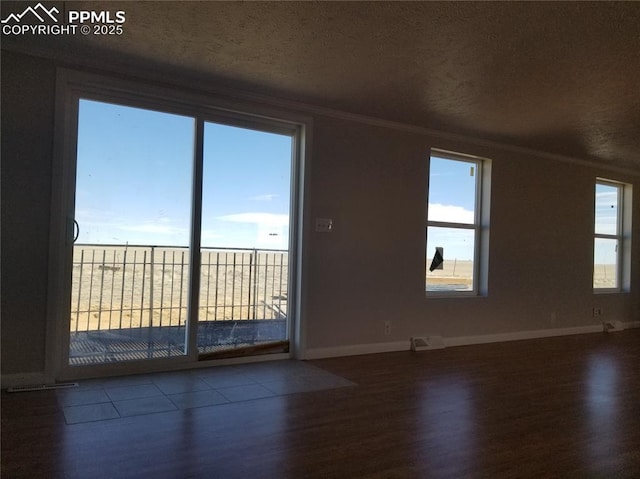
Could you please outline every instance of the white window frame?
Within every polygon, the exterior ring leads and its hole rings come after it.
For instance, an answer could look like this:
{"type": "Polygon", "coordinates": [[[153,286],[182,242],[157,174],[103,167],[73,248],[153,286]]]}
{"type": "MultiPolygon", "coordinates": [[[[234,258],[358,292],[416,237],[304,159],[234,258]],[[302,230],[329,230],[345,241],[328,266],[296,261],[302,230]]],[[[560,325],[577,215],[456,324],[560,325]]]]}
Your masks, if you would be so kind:
{"type": "Polygon", "coordinates": [[[631,216],[632,194],[632,185],[605,178],[597,178],[594,184],[593,231],[594,236],[592,258],[592,284],[593,292],[598,294],[605,293],[614,293],[627,292],[630,290],[631,250],[631,216]],[[616,286],[612,288],[608,287],[597,287],[594,285],[595,277],[595,244],[597,239],[609,239],[617,241],[616,264],[616,286]],[[596,191],[598,185],[613,187],[617,189],[617,205],[616,234],[596,233],[596,191]]]}
{"type": "MultiPolygon", "coordinates": [[[[104,375],[159,371],[207,366],[205,361],[198,361],[198,351],[195,345],[196,321],[191,319],[189,349],[186,355],[173,358],[160,358],[141,363],[127,362],[85,366],[69,366],[68,361],[68,299],[70,285],[73,223],[70,215],[74,210],[76,153],[78,125],[78,107],[80,98],[189,116],[196,120],[196,145],[202,145],[203,124],[210,121],[273,132],[287,132],[293,139],[291,211],[289,251],[292,253],[289,262],[291,308],[289,328],[290,352],[271,356],[283,359],[291,357],[299,358],[304,356],[306,348],[304,324],[301,312],[304,307],[301,296],[302,286],[302,236],[305,187],[310,179],[305,165],[310,159],[313,118],[266,104],[259,104],[229,95],[223,96],[187,88],[170,88],[150,82],[116,78],[60,68],[57,72],[55,137],[53,166],[55,174],[52,184],[52,203],[50,229],[50,254],[47,313],[48,317],[45,374],[49,381],[66,380],[104,375]]],[[[201,158],[195,161],[202,167],[201,147],[196,146],[193,154],[201,158]]],[[[192,251],[199,255],[199,244],[195,244],[192,237],[192,251]]],[[[198,293],[197,278],[189,295],[198,293]]],[[[199,265],[199,257],[190,257],[191,265],[199,265]]],[[[199,235],[199,225],[193,225],[192,235],[199,235]]],[[[202,179],[200,172],[195,174],[194,185],[202,179]]],[[[199,194],[195,185],[191,195],[199,194]]],[[[196,296],[190,300],[195,305],[198,301],[196,296]]],[[[230,362],[243,362],[234,358],[230,362]]]]}
{"type": "Polygon", "coordinates": [[[425,290],[427,297],[469,297],[486,296],[488,292],[488,260],[490,193],[491,161],[486,158],[434,148],[432,147],[429,158],[429,171],[427,181],[427,188],[425,242],[425,290]],[[474,231],[474,250],[472,279],[473,285],[471,290],[427,290],[426,274],[429,268],[430,254],[426,249],[429,227],[436,227],[469,230],[474,231]],[[465,223],[438,221],[429,221],[429,195],[431,175],[430,167],[433,156],[441,159],[466,162],[475,167],[475,198],[474,219],[473,223],[465,223]]]}

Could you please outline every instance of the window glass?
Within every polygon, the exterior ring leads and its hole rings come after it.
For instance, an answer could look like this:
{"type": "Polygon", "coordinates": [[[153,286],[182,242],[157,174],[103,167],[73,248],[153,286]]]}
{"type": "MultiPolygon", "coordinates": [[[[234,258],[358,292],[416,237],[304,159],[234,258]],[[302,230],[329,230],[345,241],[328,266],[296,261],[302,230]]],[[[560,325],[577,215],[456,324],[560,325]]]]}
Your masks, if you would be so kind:
{"type": "Polygon", "coordinates": [[[475,244],[475,233],[474,229],[435,227],[427,227],[427,248],[426,252],[427,260],[426,287],[427,291],[473,291],[475,244]]]}
{"type": "Polygon", "coordinates": [[[595,238],[594,255],[594,263],[593,288],[618,288],[618,249],[619,245],[617,239],[601,238],[595,238]]]}
{"type": "Polygon", "coordinates": [[[629,226],[624,224],[623,217],[623,210],[625,206],[623,199],[631,194],[630,186],[603,180],[595,183],[594,239],[593,289],[620,291],[625,284],[628,289],[629,278],[629,250],[624,248],[624,237],[630,235],[629,226]]]}
{"type": "Polygon", "coordinates": [[[618,234],[619,224],[619,214],[618,210],[619,194],[619,187],[612,185],[600,184],[596,184],[595,207],[595,234],[607,234],[614,235],[618,234]]]}
{"type": "Polygon", "coordinates": [[[428,221],[435,221],[471,224],[475,223],[476,183],[477,168],[475,163],[448,159],[436,157],[432,157],[430,165],[428,221]]]}
{"type": "Polygon", "coordinates": [[[481,233],[479,194],[483,168],[481,160],[453,153],[449,158],[445,152],[439,152],[430,157],[428,193],[425,288],[427,292],[464,292],[473,293],[478,291],[478,272],[479,240],[481,233]]]}

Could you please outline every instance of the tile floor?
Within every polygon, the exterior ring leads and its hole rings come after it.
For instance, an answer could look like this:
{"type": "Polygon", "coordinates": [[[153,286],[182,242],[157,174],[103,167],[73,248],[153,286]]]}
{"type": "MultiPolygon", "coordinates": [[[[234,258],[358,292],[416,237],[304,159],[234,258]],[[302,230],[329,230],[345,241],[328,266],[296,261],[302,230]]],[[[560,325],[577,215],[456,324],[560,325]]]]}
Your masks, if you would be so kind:
{"type": "Polygon", "coordinates": [[[79,381],[79,387],[58,390],[56,394],[67,424],[73,424],[202,407],[206,407],[283,395],[351,386],[356,384],[305,362],[287,360],[171,372],[79,381]]]}

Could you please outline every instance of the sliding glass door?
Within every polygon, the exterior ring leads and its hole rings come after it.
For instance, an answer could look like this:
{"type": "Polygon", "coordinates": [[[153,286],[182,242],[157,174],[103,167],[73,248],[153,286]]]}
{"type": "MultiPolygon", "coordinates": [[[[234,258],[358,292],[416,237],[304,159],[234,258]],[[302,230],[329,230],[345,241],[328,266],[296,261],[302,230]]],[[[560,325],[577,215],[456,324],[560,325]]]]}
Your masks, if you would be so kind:
{"type": "Polygon", "coordinates": [[[80,97],[77,101],[77,130],[75,164],[74,232],[69,301],[67,365],[72,367],[175,358],[198,359],[289,351],[290,226],[295,129],[237,119],[206,121],[206,115],[177,113],[80,97]]]}
{"type": "Polygon", "coordinates": [[[70,365],[91,364],[186,355],[187,292],[189,283],[188,245],[190,229],[195,122],[193,118],[132,107],[82,99],[79,103],[78,122],[75,209],[75,240],[73,248],[69,357],[70,365]]]}
{"type": "Polygon", "coordinates": [[[202,208],[200,289],[198,333],[198,352],[209,357],[219,357],[265,351],[288,351],[287,320],[290,192],[291,188],[292,136],[207,122],[204,126],[204,154],[202,208]]]}

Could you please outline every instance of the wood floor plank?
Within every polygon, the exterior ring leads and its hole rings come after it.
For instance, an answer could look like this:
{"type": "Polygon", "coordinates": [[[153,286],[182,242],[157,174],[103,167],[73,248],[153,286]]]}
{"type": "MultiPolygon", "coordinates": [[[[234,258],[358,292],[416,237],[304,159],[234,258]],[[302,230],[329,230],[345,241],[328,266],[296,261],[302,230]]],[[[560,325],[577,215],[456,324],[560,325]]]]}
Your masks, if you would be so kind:
{"type": "Polygon", "coordinates": [[[416,353],[403,352],[313,361],[313,365],[354,382],[359,386],[302,393],[90,423],[66,425],[54,392],[2,394],[2,477],[93,478],[438,478],[639,478],[640,470],[640,329],[617,333],[585,335],[453,348],[416,353]]]}

